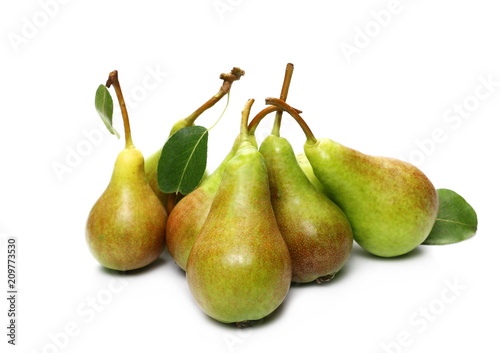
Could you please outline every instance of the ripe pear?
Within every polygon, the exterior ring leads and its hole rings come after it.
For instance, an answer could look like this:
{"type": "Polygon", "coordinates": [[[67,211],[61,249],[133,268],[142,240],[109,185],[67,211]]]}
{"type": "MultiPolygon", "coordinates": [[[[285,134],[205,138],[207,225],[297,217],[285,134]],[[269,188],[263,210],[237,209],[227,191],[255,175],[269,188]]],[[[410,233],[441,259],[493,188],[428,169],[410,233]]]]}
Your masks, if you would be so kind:
{"type": "Polygon", "coordinates": [[[166,240],[168,251],[179,267],[185,270],[190,252],[196,238],[200,232],[202,227],[205,222],[216,193],[220,184],[226,165],[234,156],[239,145],[239,140],[238,138],[233,147],[217,169],[204,180],[201,183],[196,189],[181,199],[173,209],[169,215],[166,226],[166,240]]]}
{"type": "Polygon", "coordinates": [[[104,266],[111,269],[123,271],[141,268],[151,263],[160,256],[165,247],[164,231],[167,218],[165,209],[147,181],[144,170],[144,159],[140,151],[133,147],[128,146],[117,157],[110,183],[93,207],[88,218],[86,229],[86,238],[91,251],[95,258],[104,266]]]}
{"type": "Polygon", "coordinates": [[[304,153],[296,153],[296,158],[301,168],[313,186],[319,191],[323,193],[325,193],[325,189],[321,183],[315,175],[311,165],[307,157],[304,153]]]}
{"type": "Polygon", "coordinates": [[[313,186],[301,168],[296,158],[291,144],[284,138],[271,134],[262,141],[259,149],[263,156],[268,170],[272,204],[278,225],[282,235],[288,247],[292,261],[292,281],[302,283],[314,281],[321,282],[331,279],[342,268],[349,258],[353,243],[352,229],[347,218],[339,207],[313,186]]]}
{"type": "Polygon", "coordinates": [[[127,111],[118,80],[117,72],[113,71],[110,75],[108,82],[114,86],[119,100],[125,127],[126,146],[117,157],[111,179],[105,191],[91,209],[86,225],[86,239],[91,252],[98,261],[105,267],[116,270],[125,271],[141,268],[151,263],[160,256],[165,247],[165,226],[167,218],[166,210],[150,186],[145,175],[143,154],[134,145],[132,141],[127,111]]]}
{"type": "MultiPolygon", "coordinates": [[[[220,184],[226,165],[234,156],[238,149],[240,140],[238,135],[231,150],[216,170],[211,174],[204,178],[198,187],[179,201],[168,216],[166,228],[166,240],[168,251],[181,269],[185,270],[190,251],[207,217],[214,198],[220,184]]],[[[258,146],[255,138],[252,134],[248,139],[254,146],[258,146]]]]}
{"type": "MultiPolygon", "coordinates": [[[[185,196],[177,203],[168,216],[166,231],[167,247],[170,254],[180,268],[186,270],[187,261],[195,240],[204,224],[218,188],[220,184],[226,165],[235,155],[240,143],[240,137],[237,136],[232,148],[217,169],[211,174],[203,178],[200,184],[196,189],[185,196]]],[[[255,136],[251,135],[247,137],[253,145],[257,147],[257,142],[255,136]]]]}
{"type": "Polygon", "coordinates": [[[168,208],[169,200],[169,194],[164,193],[159,189],[158,180],[157,182],[158,166],[159,160],[161,156],[162,149],[155,152],[148,157],[145,162],[145,171],[146,177],[152,189],[160,200],[166,209],[168,208]]]}
{"type": "MultiPolygon", "coordinates": [[[[272,209],[266,165],[262,156],[254,145],[248,141],[245,129],[248,120],[242,119],[242,139],[236,155],[227,163],[222,179],[206,221],[194,244],[188,259],[186,274],[190,289],[197,303],[206,314],[219,321],[226,323],[240,323],[252,320],[258,320],[270,314],[283,302],[289,290],[292,270],[290,255],[280,232],[272,209]]],[[[248,111],[253,99],[245,106],[248,111]]]]}
{"type": "Polygon", "coordinates": [[[367,155],[328,139],[308,140],[303,148],[313,168],[315,174],[324,187],[329,197],[340,206],[347,216],[352,226],[355,241],[370,253],[383,257],[392,257],[408,253],[422,243],[430,232],[435,222],[439,206],[439,200],[436,190],[431,182],[421,170],[406,162],[391,158],[367,155]]]}
{"type": "Polygon", "coordinates": [[[281,99],[267,98],[265,102],[289,113],[301,127],[307,137],[304,150],[316,176],[323,186],[327,194],[344,212],[350,221],[353,231],[354,240],[366,250],[375,255],[383,257],[392,257],[406,254],[422,243],[430,232],[435,222],[439,207],[439,200],[437,192],[432,183],[420,169],[406,162],[392,158],[367,155],[326,138],[317,139],[299,113],[281,99]]]}

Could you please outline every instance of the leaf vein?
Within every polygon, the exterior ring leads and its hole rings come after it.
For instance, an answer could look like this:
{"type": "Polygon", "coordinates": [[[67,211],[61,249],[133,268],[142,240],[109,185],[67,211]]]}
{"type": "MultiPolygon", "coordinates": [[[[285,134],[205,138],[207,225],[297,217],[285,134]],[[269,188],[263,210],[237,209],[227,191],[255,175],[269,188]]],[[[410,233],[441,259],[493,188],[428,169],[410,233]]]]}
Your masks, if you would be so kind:
{"type": "Polygon", "coordinates": [[[437,217],[436,221],[439,221],[451,223],[461,225],[475,229],[474,225],[468,224],[461,222],[450,220],[438,218],[437,217]]]}
{"type": "Polygon", "coordinates": [[[203,138],[204,136],[208,131],[209,130],[204,130],[202,135],[201,135],[189,154],[188,161],[185,165],[181,174],[180,182],[177,187],[176,189],[176,193],[178,193],[180,192],[181,184],[184,179],[184,177],[188,168],[188,166],[191,162],[192,157],[199,144],[203,138]]]}

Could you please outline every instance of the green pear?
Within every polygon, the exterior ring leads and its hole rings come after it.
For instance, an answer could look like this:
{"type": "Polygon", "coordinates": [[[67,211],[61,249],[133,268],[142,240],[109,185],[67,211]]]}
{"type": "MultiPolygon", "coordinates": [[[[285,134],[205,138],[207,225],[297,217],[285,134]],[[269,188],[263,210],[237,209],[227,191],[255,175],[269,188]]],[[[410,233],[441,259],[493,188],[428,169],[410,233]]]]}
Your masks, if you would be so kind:
{"type": "Polygon", "coordinates": [[[98,261],[104,266],[111,269],[123,271],[138,269],[151,263],[158,258],[165,248],[165,226],[167,219],[166,210],[150,186],[146,178],[143,155],[134,145],[132,141],[127,111],[118,80],[117,72],[113,71],[109,77],[108,82],[114,86],[119,100],[124,122],[126,143],[125,149],[118,154],[111,179],[105,191],[91,209],[86,225],[86,239],[91,252],[98,261]]]}
{"type": "MultiPolygon", "coordinates": [[[[247,116],[242,121],[242,139],[236,155],[228,162],[205,223],[195,241],[188,259],[186,274],[189,287],[197,303],[206,314],[219,321],[226,323],[240,323],[263,318],[275,310],[285,298],[289,290],[292,270],[290,255],[280,232],[272,209],[266,165],[262,156],[254,145],[247,139],[247,116]]],[[[253,99],[247,105],[245,110],[248,114],[253,99]]]]}
{"type": "Polygon", "coordinates": [[[166,240],[168,251],[179,267],[185,270],[190,252],[195,240],[204,224],[221,181],[226,165],[234,156],[239,145],[239,138],[233,147],[217,169],[210,175],[193,191],[180,200],[169,215],[166,226],[166,240]]]}
{"type": "MultiPolygon", "coordinates": [[[[439,200],[437,192],[433,185],[423,172],[413,165],[397,159],[367,155],[326,138],[316,139],[309,127],[297,111],[282,100],[274,98],[266,98],[266,103],[289,113],[298,123],[306,135],[304,150],[316,176],[323,186],[327,194],[345,213],[351,224],[355,241],[370,253],[384,257],[392,257],[406,254],[422,243],[430,232],[435,222],[439,207],[439,200]]],[[[250,125],[257,125],[263,114],[258,115],[250,125]]]]}
{"type": "Polygon", "coordinates": [[[104,266],[111,269],[123,271],[141,268],[151,263],[160,256],[165,247],[165,239],[164,234],[167,217],[165,209],[147,181],[144,170],[144,159],[140,151],[132,147],[127,147],[118,155],[110,183],[102,195],[94,205],[88,217],[86,229],[86,239],[92,254],[104,266]]]}
{"type": "Polygon", "coordinates": [[[433,185],[423,172],[413,165],[393,158],[370,156],[342,145],[329,139],[307,140],[303,148],[313,168],[314,173],[323,185],[329,197],[340,206],[347,216],[352,226],[355,241],[370,253],[384,257],[392,257],[408,253],[422,243],[430,232],[435,222],[439,206],[438,195],[433,185]]]}
{"type": "Polygon", "coordinates": [[[170,194],[164,193],[160,190],[158,183],[157,177],[158,171],[158,165],[160,157],[161,157],[162,149],[160,149],[146,158],[145,165],[145,171],[146,177],[152,189],[160,200],[166,209],[170,208],[169,207],[169,202],[170,194]]]}
{"type": "Polygon", "coordinates": [[[296,158],[292,147],[286,139],[272,134],[265,138],[259,149],[263,156],[268,170],[272,204],[278,225],[282,235],[288,247],[292,261],[292,281],[302,283],[314,281],[321,282],[331,279],[342,268],[349,258],[353,243],[353,237],[351,227],[347,218],[339,207],[313,186],[301,168],[296,158]]]}
{"type": "MultiPolygon", "coordinates": [[[[185,271],[189,254],[196,238],[200,232],[208,214],[214,198],[219,186],[227,163],[235,154],[239,146],[239,135],[234,143],[232,148],[226,157],[215,171],[202,180],[201,184],[193,191],[184,197],[178,202],[169,215],[166,227],[166,237],[167,247],[172,257],[181,268],[185,271]]],[[[254,136],[249,136],[249,140],[254,146],[258,146],[254,136]]]]}
{"type": "Polygon", "coordinates": [[[319,191],[323,193],[325,193],[325,191],[324,187],[315,175],[311,165],[309,161],[304,153],[296,153],[296,158],[301,168],[313,186],[319,191]]]}

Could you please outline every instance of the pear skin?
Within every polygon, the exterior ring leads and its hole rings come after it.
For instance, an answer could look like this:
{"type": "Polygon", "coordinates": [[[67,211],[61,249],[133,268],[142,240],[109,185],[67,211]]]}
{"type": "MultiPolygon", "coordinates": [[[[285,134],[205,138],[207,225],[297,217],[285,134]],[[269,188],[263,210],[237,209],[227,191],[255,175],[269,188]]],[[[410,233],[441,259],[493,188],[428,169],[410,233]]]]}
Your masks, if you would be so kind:
{"type": "Polygon", "coordinates": [[[305,283],[315,281],[320,282],[331,279],[342,268],[349,258],[353,243],[352,229],[347,218],[339,207],[313,186],[300,166],[296,158],[291,145],[286,139],[270,134],[261,144],[260,151],[264,157],[268,170],[272,204],[279,228],[290,252],[292,263],[292,282],[305,283]]]}
{"type": "Polygon", "coordinates": [[[296,153],[296,158],[301,168],[313,186],[319,191],[323,193],[325,193],[325,189],[321,183],[317,178],[314,173],[313,169],[307,157],[304,153],[296,153]]]}
{"type": "Polygon", "coordinates": [[[241,322],[260,319],[270,314],[283,302],[289,290],[292,270],[290,255],[278,228],[271,204],[267,172],[264,160],[256,148],[249,141],[243,141],[235,157],[229,161],[206,221],[194,244],[188,259],[186,274],[189,287],[197,303],[206,314],[215,319],[224,323],[241,322]]]}
{"type": "Polygon", "coordinates": [[[439,206],[438,195],[431,181],[416,167],[408,163],[392,158],[369,156],[328,139],[319,139],[315,141],[308,140],[304,146],[305,152],[313,168],[315,174],[324,187],[329,197],[345,212],[352,226],[355,241],[370,253],[384,257],[398,256],[410,252],[424,241],[430,232],[435,222],[439,206]]]}
{"type": "Polygon", "coordinates": [[[180,200],[169,215],[166,227],[166,240],[168,251],[176,262],[179,267],[185,270],[190,252],[196,238],[200,232],[203,225],[208,215],[209,211],[222,178],[226,165],[234,156],[238,147],[239,140],[238,138],[232,149],[217,169],[210,175],[193,191],[180,200]]]}
{"type": "Polygon", "coordinates": [[[163,193],[159,188],[157,179],[158,169],[158,165],[162,150],[160,149],[148,157],[145,162],[145,169],[146,177],[152,189],[160,200],[167,210],[168,202],[169,194],[163,193]]]}
{"type": "Polygon", "coordinates": [[[86,239],[91,252],[96,259],[104,266],[111,269],[122,271],[134,270],[148,265],[158,258],[165,247],[165,226],[167,219],[166,211],[161,202],[151,188],[146,178],[144,168],[144,159],[140,151],[132,147],[121,151],[116,160],[111,180],[107,188],[92,208],[87,221],[86,230],[86,239]]]}

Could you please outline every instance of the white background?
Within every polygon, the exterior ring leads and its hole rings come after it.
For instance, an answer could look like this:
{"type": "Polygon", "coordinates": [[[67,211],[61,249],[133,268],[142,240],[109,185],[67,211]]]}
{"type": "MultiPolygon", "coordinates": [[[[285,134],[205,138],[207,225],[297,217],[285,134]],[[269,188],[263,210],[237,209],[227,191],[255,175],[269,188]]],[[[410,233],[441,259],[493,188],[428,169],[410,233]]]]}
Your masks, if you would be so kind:
{"type": "MultiPolygon", "coordinates": [[[[455,1],[408,0],[394,1],[235,1],[65,1],[4,1],[0,7],[1,38],[0,95],[1,180],[0,184],[1,288],[6,286],[5,235],[18,236],[19,309],[18,346],[14,349],[6,344],[6,329],[1,329],[1,351],[24,352],[184,352],[202,349],[206,352],[271,352],[284,350],[326,352],[491,352],[499,350],[498,251],[498,169],[500,92],[500,60],[498,8],[493,0],[455,1]],[[184,275],[166,253],[153,266],[124,276],[101,268],[88,250],[83,233],[88,212],[107,185],[117,153],[123,148],[124,140],[98,131],[103,126],[93,106],[96,87],[105,82],[109,72],[117,68],[128,100],[134,143],[147,156],[162,146],[173,123],[188,115],[219,89],[218,75],[237,65],[247,71],[245,77],[234,84],[228,112],[211,132],[208,167],[213,171],[229,149],[238,131],[240,112],[247,99],[256,98],[253,115],[264,107],[264,97],[279,95],[286,62],[296,64],[288,102],[300,110],[317,137],[328,137],[369,154],[391,156],[413,161],[428,175],[437,188],[451,188],[466,198],[478,212],[479,230],[475,237],[463,243],[442,247],[420,247],[407,256],[393,259],[374,258],[356,246],[346,267],[333,282],[322,285],[293,285],[282,307],[251,329],[240,330],[216,322],[204,315],[191,298],[184,275]],[[59,163],[71,169],[58,176],[53,167],[59,163]],[[78,159],[68,157],[78,148],[86,154],[78,159]],[[94,131],[93,142],[84,134],[94,131]],[[357,51],[346,55],[342,47],[357,51]]],[[[305,137],[292,120],[285,119],[281,132],[300,150],[305,137]]],[[[199,119],[198,124],[210,127],[223,109],[222,102],[199,119]]],[[[0,327],[7,326],[6,299],[0,304],[0,327]]],[[[262,140],[273,122],[266,119],[256,135],[262,140]]],[[[122,133],[121,119],[116,109],[115,127],[122,133]]]]}

